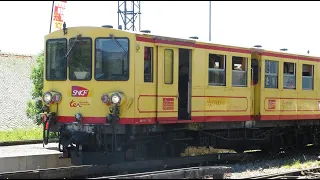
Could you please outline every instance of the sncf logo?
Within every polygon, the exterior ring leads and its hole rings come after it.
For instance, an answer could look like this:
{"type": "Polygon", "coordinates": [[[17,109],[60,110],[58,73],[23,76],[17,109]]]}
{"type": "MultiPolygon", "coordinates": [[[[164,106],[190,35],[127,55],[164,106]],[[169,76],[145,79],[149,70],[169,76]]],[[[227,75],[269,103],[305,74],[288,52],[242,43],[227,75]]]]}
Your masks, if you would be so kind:
{"type": "Polygon", "coordinates": [[[89,90],[85,88],[78,86],[72,86],[72,97],[86,97],[88,96],[89,90]]]}

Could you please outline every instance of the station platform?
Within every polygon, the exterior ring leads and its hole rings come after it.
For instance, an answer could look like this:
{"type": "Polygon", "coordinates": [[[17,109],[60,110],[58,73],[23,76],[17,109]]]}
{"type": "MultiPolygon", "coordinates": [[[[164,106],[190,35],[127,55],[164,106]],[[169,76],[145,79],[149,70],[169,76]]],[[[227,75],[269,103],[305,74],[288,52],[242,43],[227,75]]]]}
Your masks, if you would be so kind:
{"type": "Polygon", "coordinates": [[[62,153],[58,151],[58,143],[50,143],[44,147],[42,144],[14,145],[16,146],[0,146],[0,173],[7,172],[20,171],[31,170],[51,168],[63,167],[67,167],[71,166],[71,159],[59,159],[62,153]]]}

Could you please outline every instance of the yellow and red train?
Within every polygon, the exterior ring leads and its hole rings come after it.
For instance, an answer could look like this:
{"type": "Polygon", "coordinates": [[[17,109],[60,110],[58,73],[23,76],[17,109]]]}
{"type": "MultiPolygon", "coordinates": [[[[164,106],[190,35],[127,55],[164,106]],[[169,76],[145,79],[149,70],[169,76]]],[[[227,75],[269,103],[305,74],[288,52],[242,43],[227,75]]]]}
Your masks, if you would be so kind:
{"type": "Polygon", "coordinates": [[[59,148],[65,157],[71,157],[73,164],[109,164],[122,161],[170,156],[178,156],[186,146],[192,145],[234,149],[238,152],[254,148],[276,151],[284,148],[301,147],[318,141],[320,110],[319,58],[264,50],[260,48],[246,48],[202,42],[193,37],[183,39],[152,35],[149,31],[135,32],[124,31],[108,26],[101,27],[73,27],[53,32],[45,36],[45,67],[44,74],[43,117],[45,125],[44,134],[50,131],[59,132],[59,148]]]}

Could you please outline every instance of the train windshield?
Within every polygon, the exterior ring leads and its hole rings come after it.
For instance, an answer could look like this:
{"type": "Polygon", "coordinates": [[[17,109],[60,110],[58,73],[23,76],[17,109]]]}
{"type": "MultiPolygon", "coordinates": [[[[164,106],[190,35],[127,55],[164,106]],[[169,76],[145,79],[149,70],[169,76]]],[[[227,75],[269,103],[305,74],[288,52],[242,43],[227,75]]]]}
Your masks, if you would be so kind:
{"type": "Polygon", "coordinates": [[[75,38],[71,38],[69,44],[70,48],[73,47],[70,50],[70,53],[68,57],[69,63],[69,79],[72,80],[91,80],[92,76],[92,43],[91,38],[83,38],[76,40],[75,38]]]}
{"type": "Polygon", "coordinates": [[[95,62],[95,80],[116,81],[125,81],[129,79],[129,42],[128,38],[97,38],[95,44],[96,42],[95,55],[96,53],[95,62]]]}
{"type": "Polygon", "coordinates": [[[67,47],[67,40],[65,39],[52,39],[47,41],[46,46],[46,79],[49,80],[66,80],[67,72],[67,63],[66,59],[67,47]]]}

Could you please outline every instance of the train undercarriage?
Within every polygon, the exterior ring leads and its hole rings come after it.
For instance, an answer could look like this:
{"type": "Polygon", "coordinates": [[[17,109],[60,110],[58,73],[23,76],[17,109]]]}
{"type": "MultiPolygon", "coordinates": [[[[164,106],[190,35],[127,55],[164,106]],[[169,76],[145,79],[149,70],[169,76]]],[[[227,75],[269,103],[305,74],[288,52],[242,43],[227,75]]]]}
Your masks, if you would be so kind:
{"type": "Polygon", "coordinates": [[[276,153],[281,150],[299,148],[305,147],[309,144],[318,144],[320,137],[320,130],[319,121],[267,121],[263,122],[259,121],[255,122],[254,126],[248,127],[248,123],[240,122],[206,123],[188,124],[146,125],[120,125],[111,123],[108,125],[87,125],[76,122],[72,124],[56,124],[55,127],[59,129],[59,149],[63,154],[63,158],[71,158],[72,164],[76,165],[97,164],[102,165],[118,163],[127,161],[150,160],[172,157],[178,157],[185,152],[186,148],[191,146],[198,147],[211,147],[219,149],[232,149],[239,153],[252,149],[258,149],[270,153],[276,153]]]}

